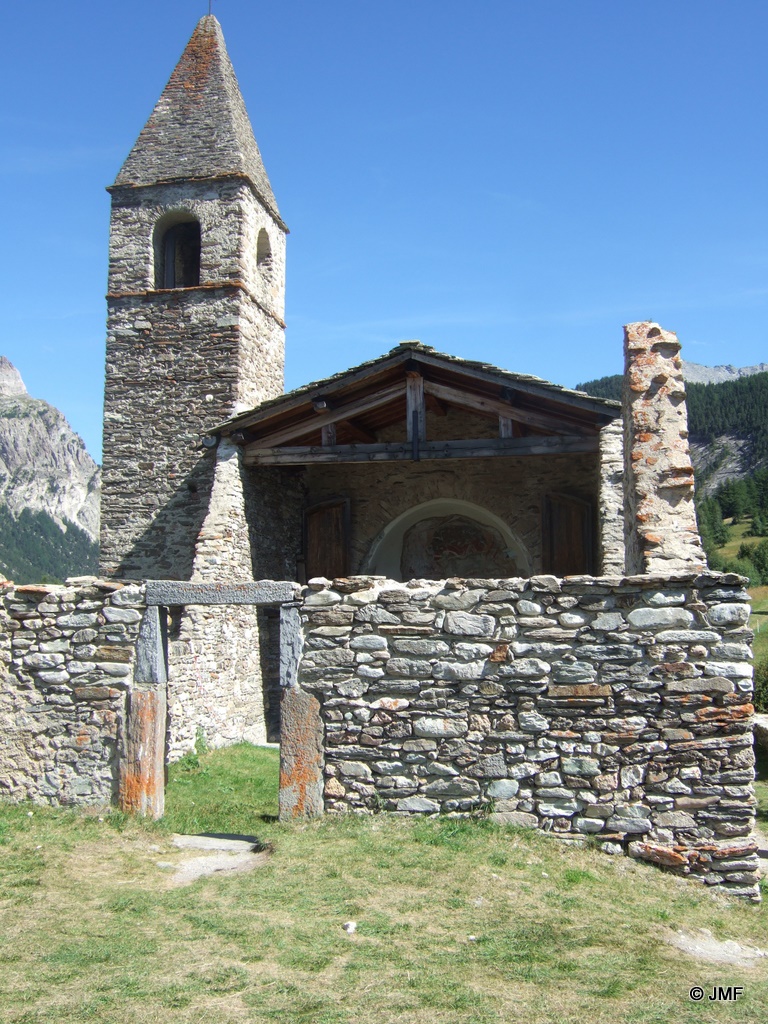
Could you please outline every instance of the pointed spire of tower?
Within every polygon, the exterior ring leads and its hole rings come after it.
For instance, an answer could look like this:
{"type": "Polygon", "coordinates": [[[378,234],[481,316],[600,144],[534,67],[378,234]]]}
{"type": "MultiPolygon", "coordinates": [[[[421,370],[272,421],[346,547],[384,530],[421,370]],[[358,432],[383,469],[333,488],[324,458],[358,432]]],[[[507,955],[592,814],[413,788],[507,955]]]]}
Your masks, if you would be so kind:
{"type": "Polygon", "coordinates": [[[178,179],[213,178],[227,175],[244,176],[249,180],[268,209],[279,219],[279,212],[226,47],[220,25],[215,16],[207,15],[200,20],[156,106],[114,182],[116,186],[147,185],[178,179]]]}

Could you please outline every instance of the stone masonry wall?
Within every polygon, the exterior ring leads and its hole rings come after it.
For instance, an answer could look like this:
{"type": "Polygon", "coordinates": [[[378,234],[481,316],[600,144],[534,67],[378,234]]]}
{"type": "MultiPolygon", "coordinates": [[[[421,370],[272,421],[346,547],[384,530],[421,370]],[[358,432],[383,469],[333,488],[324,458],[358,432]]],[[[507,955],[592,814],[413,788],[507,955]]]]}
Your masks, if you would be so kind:
{"type": "Polygon", "coordinates": [[[325,736],[326,809],[430,814],[492,811],[497,821],[540,828],[567,836],[592,835],[611,852],[624,851],[751,898],[758,898],[756,844],[751,836],[754,819],[749,599],[739,577],[706,573],[669,576],[499,580],[412,581],[405,585],[373,577],[311,581],[302,607],[306,643],[298,683],[320,699],[325,736]]]}
{"type": "Polygon", "coordinates": [[[5,586],[0,601],[0,795],[16,799],[29,799],[56,804],[108,804],[117,796],[118,748],[126,706],[126,695],[133,683],[136,644],[143,605],[143,587],[94,580],[65,586],[5,586]]]}
{"type": "Polygon", "coordinates": [[[599,572],[603,575],[623,574],[625,570],[624,505],[624,448],[623,423],[620,418],[600,430],[600,480],[598,517],[600,534],[599,572]]]}
{"type": "Polygon", "coordinates": [[[470,502],[498,516],[521,541],[529,556],[534,573],[542,571],[542,515],[544,496],[551,491],[561,491],[590,500],[597,511],[599,487],[598,459],[591,455],[566,456],[437,461],[314,466],[307,469],[304,480],[309,504],[334,496],[351,497],[351,564],[353,573],[364,572],[373,542],[392,521],[415,506],[436,499],[457,499],[470,502]]]}
{"type": "Polygon", "coordinates": [[[625,326],[625,348],[624,407],[626,500],[625,504],[626,572],[657,573],[694,571],[706,567],[706,559],[699,535],[694,504],[694,477],[689,448],[685,394],[679,341],[673,332],[665,331],[654,322],[640,322],[625,326]]]}
{"type": "MultiPolygon", "coordinates": [[[[270,683],[263,670],[262,637],[263,618],[251,606],[189,606],[178,611],[168,649],[169,671],[168,699],[169,715],[169,756],[173,760],[194,748],[199,735],[212,747],[243,741],[266,743],[265,693],[270,683]]],[[[197,537],[191,580],[198,583],[249,582],[253,580],[250,530],[246,515],[240,450],[223,440],[216,449],[216,462],[208,512],[197,537]]]]}
{"type": "MultiPolygon", "coordinates": [[[[85,578],[65,586],[46,585],[17,587],[7,583],[0,594],[0,796],[59,804],[106,805],[118,799],[119,763],[125,740],[127,699],[135,686],[136,647],[144,605],[144,585],[85,578]]],[[[276,622],[265,621],[254,606],[189,606],[182,616],[171,615],[168,651],[168,758],[173,760],[194,746],[199,730],[212,747],[246,740],[262,744],[267,738],[261,661],[268,666],[275,660],[276,622]],[[260,633],[272,633],[262,651],[260,633]]]]}
{"type": "Polygon", "coordinates": [[[104,424],[101,557],[102,571],[126,578],[190,579],[194,542],[207,511],[213,473],[213,460],[200,444],[207,431],[238,411],[280,394],[283,389],[284,340],[283,335],[285,234],[242,179],[221,180],[113,189],[104,424]],[[201,282],[199,288],[154,289],[154,235],[177,214],[193,214],[202,224],[201,282]],[[272,258],[260,268],[256,262],[258,231],[269,232],[272,258]]]}

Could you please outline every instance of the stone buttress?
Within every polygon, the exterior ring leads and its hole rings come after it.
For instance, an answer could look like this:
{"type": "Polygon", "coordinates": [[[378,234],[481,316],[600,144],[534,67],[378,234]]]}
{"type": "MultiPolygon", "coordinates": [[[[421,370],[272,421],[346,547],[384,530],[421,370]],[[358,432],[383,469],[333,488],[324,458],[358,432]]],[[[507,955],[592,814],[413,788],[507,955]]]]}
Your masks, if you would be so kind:
{"type": "Polygon", "coordinates": [[[216,462],[215,452],[202,448],[201,438],[214,423],[283,392],[285,227],[280,217],[217,20],[207,15],[199,23],[152,114],[112,186],[101,530],[102,571],[117,577],[191,579],[196,543],[208,509],[216,462]]]}
{"type": "Polygon", "coordinates": [[[625,326],[624,421],[626,570],[630,573],[672,573],[699,570],[706,567],[706,560],[699,535],[694,504],[694,477],[689,447],[684,383],[677,336],[652,322],[640,322],[625,326]]]}

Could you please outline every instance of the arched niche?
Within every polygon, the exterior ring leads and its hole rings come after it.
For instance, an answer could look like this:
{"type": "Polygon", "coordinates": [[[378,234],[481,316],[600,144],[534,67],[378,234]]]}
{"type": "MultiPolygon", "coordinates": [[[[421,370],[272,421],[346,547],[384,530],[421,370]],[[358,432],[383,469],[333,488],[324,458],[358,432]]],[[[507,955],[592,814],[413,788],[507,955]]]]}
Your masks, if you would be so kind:
{"type": "Polygon", "coordinates": [[[438,579],[453,577],[500,578],[530,576],[532,571],[530,556],[521,541],[498,516],[475,504],[458,499],[435,499],[413,507],[393,520],[374,540],[362,570],[364,573],[402,580],[413,578],[438,579]]]}
{"type": "Polygon", "coordinates": [[[154,261],[154,285],[156,289],[197,287],[200,283],[201,245],[201,229],[199,221],[188,211],[173,211],[160,218],[155,226],[153,239],[154,261]]]}
{"type": "Polygon", "coordinates": [[[266,277],[271,276],[273,265],[272,251],[269,236],[265,228],[261,228],[257,238],[257,266],[261,273],[266,277]]]}

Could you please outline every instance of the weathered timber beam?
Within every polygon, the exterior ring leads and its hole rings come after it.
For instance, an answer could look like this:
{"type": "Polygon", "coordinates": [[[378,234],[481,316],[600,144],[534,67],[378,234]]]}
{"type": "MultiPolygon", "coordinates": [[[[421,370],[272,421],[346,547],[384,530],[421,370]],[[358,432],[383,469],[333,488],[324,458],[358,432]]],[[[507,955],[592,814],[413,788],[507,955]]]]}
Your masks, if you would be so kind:
{"type": "MultiPolygon", "coordinates": [[[[393,367],[402,362],[402,357],[398,354],[381,360],[374,371],[369,364],[364,364],[356,370],[343,375],[343,379],[334,384],[327,381],[319,383],[315,389],[302,388],[298,394],[286,396],[280,404],[282,413],[298,409],[310,403],[326,401],[329,388],[333,391],[340,387],[348,388],[352,385],[363,381],[373,387],[377,378],[386,377],[393,367]]],[[[230,418],[219,426],[223,428],[225,434],[229,428],[243,430],[257,427],[261,422],[269,419],[273,414],[273,409],[269,408],[249,411],[230,418]]]]}
{"type": "Polygon", "coordinates": [[[325,446],[333,446],[337,444],[336,431],[336,423],[329,423],[322,426],[321,433],[322,444],[325,446]]]}
{"type": "Polygon", "coordinates": [[[341,420],[335,425],[339,428],[342,428],[354,438],[356,442],[365,443],[376,443],[377,439],[376,435],[372,432],[364,428],[358,424],[350,420],[341,420]]]}
{"type": "Polygon", "coordinates": [[[146,585],[146,602],[147,606],[208,605],[277,605],[295,600],[301,591],[299,585],[288,582],[277,582],[264,580],[250,583],[228,583],[218,584],[175,581],[148,581],[146,585]]]}
{"type": "MultiPolygon", "coordinates": [[[[599,450],[597,436],[559,435],[555,436],[533,436],[518,438],[422,442],[419,447],[419,456],[422,460],[433,459],[480,458],[595,453],[599,450]]],[[[412,446],[401,441],[367,445],[337,445],[333,447],[309,446],[263,449],[250,448],[245,460],[247,465],[302,465],[320,463],[341,463],[381,461],[403,461],[412,459],[412,446]]]]}
{"type": "Polygon", "coordinates": [[[430,411],[441,417],[445,417],[447,414],[447,407],[433,395],[426,394],[425,399],[426,408],[430,411]]]}
{"type": "MultiPolygon", "coordinates": [[[[512,374],[505,371],[475,365],[465,374],[470,380],[482,381],[498,387],[501,377],[509,388],[516,392],[547,400],[557,401],[560,389],[545,382],[538,382],[534,380],[526,380],[524,376],[512,374]]],[[[601,399],[595,399],[586,394],[565,390],[561,399],[572,406],[581,408],[598,416],[602,425],[620,415],[618,408],[613,413],[604,407],[601,399]]],[[[437,354],[421,351],[414,353],[415,361],[422,365],[423,372],[428,367],[433,367],[441,371],[446,369],[445,359],[437,354]]],[[[463,368],[459,367],[457,372],[462,374],[463,368]]]]}
{"type": "Polygon", "coordinates": [[[426,417],[424,383],[423,377],[416,371],[406,371],[406,416],[407,438],[411,443],[415,439],[419,442],[423,442],[426,438],[426,417]]]}
{"type": "Polygon", "coordinates": [[[327,425],[351,418],[391,402],[405,394],[405,380],[373,393],[316,415],[311,419],[305,419],[298,423],[278,429],[272,433],[251,441],[246,446],[246,453],[251,446],[262,448],[274,447],[309,434],[327,425]]]}
{"type": "Polygon", "coordinates": [[[472,394],[465,391],[431,381],[425,379],[424,386],[426,392],[452,404],[471,409],[489,416],[504,416],[534,427],[561,433],[592,433],[594,429],[577,422],[568,416],[551,415],[514,406],[500,399],[472,394]]]}

